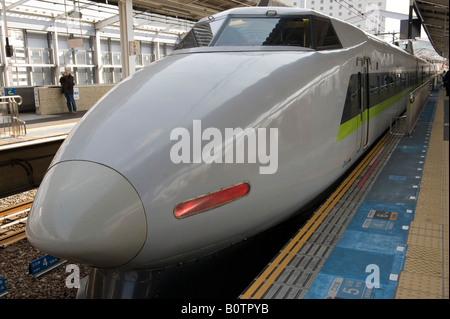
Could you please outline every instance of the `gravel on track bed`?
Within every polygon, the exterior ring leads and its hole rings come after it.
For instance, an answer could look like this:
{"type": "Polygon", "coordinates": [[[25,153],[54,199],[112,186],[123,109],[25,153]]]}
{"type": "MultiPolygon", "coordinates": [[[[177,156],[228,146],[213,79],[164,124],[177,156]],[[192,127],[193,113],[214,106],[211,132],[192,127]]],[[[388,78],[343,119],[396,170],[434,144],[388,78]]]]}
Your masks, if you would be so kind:
{"type": "MultiPolygon", "coordinates": [[[[4,277],[8,294],[0,298],[0,299],[72,299],[76,298],[77,288],[68,288],[66,285],[66,280],[69,276],[73,275],[73,271],[66,272],[67,265],[77,263],[66,262],[51,271],[36,278],[29,274],[29,263],[45,255],[45,253],[40,251],[32,246],[25,238],[6,247],[0,248],[0,277],[4,277]]],[[[0,198],[0,210],[34,198],[36,190],[31,191],[8,197],[0,198]]],[[[78,264],[80,271],[80,279],[89,274],[89,267],[78,264]]]]}

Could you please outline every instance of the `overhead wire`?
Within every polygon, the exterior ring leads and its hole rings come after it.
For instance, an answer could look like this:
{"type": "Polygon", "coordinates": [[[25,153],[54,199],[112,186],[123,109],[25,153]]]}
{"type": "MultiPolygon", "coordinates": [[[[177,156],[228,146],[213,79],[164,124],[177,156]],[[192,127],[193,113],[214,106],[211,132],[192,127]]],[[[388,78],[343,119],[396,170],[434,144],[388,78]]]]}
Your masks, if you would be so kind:
{"type": "Polygon", "coordinates": [[[374,21],[374,17],[372,17],[366,14],[359,10],[352,4],[352,0],[332,0],[337,3],[346,9],[351,13],[365,21],[369,20],[370,22],[374,24],[379,28],[382,33],[386,32],[385,28],[380,24],[378,22],[376,18],[374,21]],[[342,4],[342,3],[342,2],[346,4],[342,4]]]}

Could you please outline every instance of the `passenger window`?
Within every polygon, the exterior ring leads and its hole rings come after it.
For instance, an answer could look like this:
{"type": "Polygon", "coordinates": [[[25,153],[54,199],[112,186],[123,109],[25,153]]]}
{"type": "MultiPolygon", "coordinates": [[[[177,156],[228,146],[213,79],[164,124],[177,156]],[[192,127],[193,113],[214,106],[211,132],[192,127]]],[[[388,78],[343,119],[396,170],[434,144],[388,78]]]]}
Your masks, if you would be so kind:
{"type": "Polygon", "coordinates": [[[370,78],[370,93],[371,95],[378,94],[379,92],[379,76],[375,75],[371,75],[370,78]]]}
{"type": "Polygon", "coordinates": [[[407,76],[405,72],[402,72],[401,74],[401,78],[402,86],[405,87],[407,86],[407,80],[406,76],[407,76]]]}
{"type": "Polygon", "coordinates": [[[344,108],[343,115],[342,113],[341,123],[344,123],[352,119],[360,113],[360,74],[352,74],[349,80],[344,108]]]}
{"type": "Polygon", "coordinates": [[[317,50],[322,50],[342,48],[342,46],[332,25],[330,21],[325,19],[314,18],[314,37],[316,42],[315,45],[317,50]]]}

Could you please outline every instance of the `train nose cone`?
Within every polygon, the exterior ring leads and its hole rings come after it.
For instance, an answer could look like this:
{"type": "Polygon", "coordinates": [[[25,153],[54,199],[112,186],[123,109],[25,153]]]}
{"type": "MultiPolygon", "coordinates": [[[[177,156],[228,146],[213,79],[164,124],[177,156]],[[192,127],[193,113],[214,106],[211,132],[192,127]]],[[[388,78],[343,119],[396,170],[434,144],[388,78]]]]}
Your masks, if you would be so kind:
{"type": "Polygon", "coordinates": [[[101,268],[117,267],[127,263],[136,256],[144,244],[147,233],[147,226],[145,212],[140,198],[134,188],[124,177],[114,170],[97,163],[86,161],[68,161],[58,163],[49,170],[42,183],[37,194],[27,221],[27,237],[31,244],[46,253],[73,261],[101,268]]]}

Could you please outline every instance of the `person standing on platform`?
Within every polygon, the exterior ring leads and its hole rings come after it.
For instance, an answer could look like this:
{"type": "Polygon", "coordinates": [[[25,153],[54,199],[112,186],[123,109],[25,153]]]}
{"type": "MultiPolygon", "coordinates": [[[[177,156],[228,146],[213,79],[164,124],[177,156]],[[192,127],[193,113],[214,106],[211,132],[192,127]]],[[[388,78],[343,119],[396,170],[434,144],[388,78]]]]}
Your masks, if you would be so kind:
{"type": "Polygon", "coordinates": [[[446,96],[449,96],[450,86],[449,76],[450,70],[447,70],[446,74],[445,75],[443,80],[443,84],[446,89],[446,96]]]}
{"type": "Polygon", "coordinates": [[[74,79],[74,77],[70,74],[69,70],[65,70],[65,71],[60,79],[60,81],[62,88],[63,93],[65,96],[67,102],[67,106],[69,113],[76,113],[77,111],[76,104],[74,98],[74,91],[73,89],[75,84],[74,79]]]}

